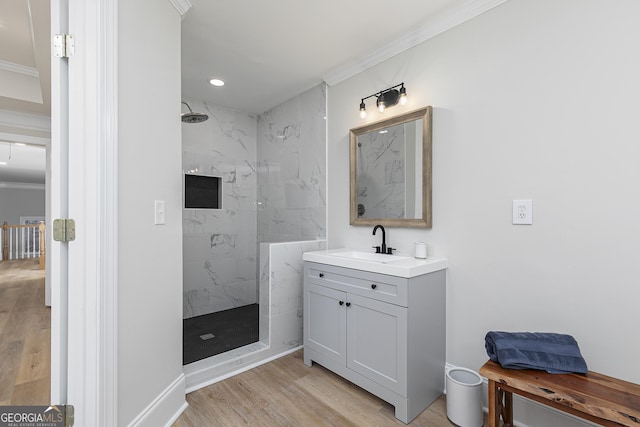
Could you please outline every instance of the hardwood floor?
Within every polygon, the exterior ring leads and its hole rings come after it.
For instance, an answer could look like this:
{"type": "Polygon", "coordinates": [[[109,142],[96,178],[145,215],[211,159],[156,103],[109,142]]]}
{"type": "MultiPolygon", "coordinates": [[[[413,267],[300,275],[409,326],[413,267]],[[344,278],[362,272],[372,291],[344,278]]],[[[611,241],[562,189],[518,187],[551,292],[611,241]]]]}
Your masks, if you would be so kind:
{"type": "MultiPolygon", "coordinates": [[[[309,368],[302,363],[302,350],[186,395],[189,406],[174,424],[174,427],[237,426],[345,426],[405,426],[394,417],[394,407],[317,364],[309,368]]],[[[44,271],[38,270],[37,261],[0,261],[0,405],[50,405],[50,309],[44,305],[44,271]]],[[[443,395],[409,425],[417,427],[449,427],[454,425],[447,420],[445,399],[443,395]]]]}
{"type": "Polygon", "coordinates": [[[44,305],[44,270],[39,270],[39,263],[37,259],[0,261],[0,405],[50,405],[50,309],[44,305]]]}
{"type": "MultiPolygon", "coordinates": [[[[303,364],[302,350],[233,377],[188,394],[187,399],[189,406],[172,426],[177,427],[228,426],[345,426],[404,426],[405,424],[395,418],[392,406],[319,365],[315,364],[310,368],[303,364]]],[[[445,397],[441,397],[409,424],[418,427],[449,427],[454,425],[447,419],[445,397]]]]}

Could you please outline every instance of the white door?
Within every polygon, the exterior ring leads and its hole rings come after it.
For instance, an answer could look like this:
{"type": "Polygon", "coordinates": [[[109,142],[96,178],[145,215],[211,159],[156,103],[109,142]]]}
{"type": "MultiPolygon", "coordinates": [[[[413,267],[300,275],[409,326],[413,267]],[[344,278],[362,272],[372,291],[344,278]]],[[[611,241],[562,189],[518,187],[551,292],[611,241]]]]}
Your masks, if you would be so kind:
{"type": "Polygon", "coordinates": [[[307,336],[305,346],[343,365],[346,363],[346,316],[345,309],[346,293],[310,283],[306,286],[304,306],[304,331],[307,336]]]}
{"type": "Polygon", "coordinates": [[[347,311],[347,367],[384,386],[407,398],[407,308],[355,295],[349,294],[347,311]]]}

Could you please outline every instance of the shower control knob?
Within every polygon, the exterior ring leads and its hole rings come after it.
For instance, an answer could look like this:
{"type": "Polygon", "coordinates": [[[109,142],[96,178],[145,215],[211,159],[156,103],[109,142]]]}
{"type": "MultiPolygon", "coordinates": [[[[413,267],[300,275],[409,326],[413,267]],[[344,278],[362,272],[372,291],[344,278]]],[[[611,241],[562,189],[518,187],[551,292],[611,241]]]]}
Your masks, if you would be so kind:
{"type": "Polygon", "coordinates": [[[339,301],[339,305],[341,306],[344,305],[344,301],[339,301]]]}
{"type": "Polygon", "coordinates": [[[324,273],[319,273],[319,277],[322,278],[324,277],[324,273]]]}
{"type": "Polygon", "coordinates": [[[346,305],[348,307],[350,307],[351,303],[349,302],[347,302],[346,305]]]}
{"type": "Polygon", "coordinates": [[[371,288],[374,289],[378,288],[377,287],[377,285],[375,284],[371,284],[371,288]]]}

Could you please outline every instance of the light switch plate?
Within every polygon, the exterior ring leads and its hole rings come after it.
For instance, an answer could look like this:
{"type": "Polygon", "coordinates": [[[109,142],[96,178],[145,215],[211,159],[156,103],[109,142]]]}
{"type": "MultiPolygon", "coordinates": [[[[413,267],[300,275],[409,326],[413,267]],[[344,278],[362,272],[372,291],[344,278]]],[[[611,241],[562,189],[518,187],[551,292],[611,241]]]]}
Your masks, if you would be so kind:
{"type": "Polygon", "coordinates": [[[156,225],[160,225],[165,224],[165,201],[156,200],[155,202],[154,209],[155,207],[154,224],[156,225]]]}
{"type": "Polygon", "coordinates": [[[512,223],[516,225],[532,225],[532,200],[513,200],[512,213],[512,223]]]}

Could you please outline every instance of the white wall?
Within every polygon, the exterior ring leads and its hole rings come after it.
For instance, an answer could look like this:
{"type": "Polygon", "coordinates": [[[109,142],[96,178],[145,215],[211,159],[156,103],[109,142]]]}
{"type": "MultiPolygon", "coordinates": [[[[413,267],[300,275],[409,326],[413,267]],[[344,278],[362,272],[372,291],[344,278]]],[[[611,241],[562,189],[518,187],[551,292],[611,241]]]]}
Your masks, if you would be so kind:
{"type": "MultiPolygon", "coordinates": [[[[329,247],[351,246],[369,248],[379,240],[368,227],[349,227],[348,158],[348,129],[364,124],[357,114],[360,97],[404,81],[411,102],[406,107],[396,106],[383,113],[385,118],[431,104],[433,108],[433,229],[388,229],[387,243],[409,254],[415,241],[426,241],[431,255],[446,255],[450,261],[447,283],[447,362],[477,370],[487,359],[483,336],[490,330],[567,332],[576,338],[590,369],[640,384],[640,341],[635,338],[640,322],[637,311],[640,298],[639,275],[640,200],[637,196],[640,179],[640,130],[637,117],[640,92],[640,58],[638,51],[640,3],[634,0],[599,1],[595,0],[512,0],[329,89],[328,128],[328,228],[329,247]],[[533,226],[511,225],[511,200],[530,197],[533,201],[533,226]]],[[[384,117],[369,106],[369,122],[384,117]]]]}
{"type": "Polygon", "coordinates": [[[44,185],[42,189],[20,188],[6,188],[0,187],[0,225],[5,221],[11,225],[20,224],[20,216],[45,216],[45,192],[44,185]]]}
{"type": "Polygon", "coordinates": [[[118,6],[119,40],[118,192],[119,196],[118,275],[118,363],[119,425],[126,426],[134,420],[141,425],[162,425],[184,404],[184,383],[182,373],[182,274],[181,193],[180,50],[180,16],[169,1],[140,0],[134,2],[120,1],[118,6]],[[166,225],[154,225],[154,200],[164,200],[166,204],[166,225]],[[148,409],[161,398],[161,404],[156,408],[148,409]],[[164,413],[159,417],[152,413],[154,409],[164,413]]]}

